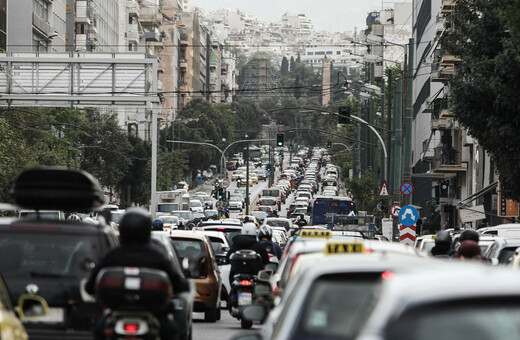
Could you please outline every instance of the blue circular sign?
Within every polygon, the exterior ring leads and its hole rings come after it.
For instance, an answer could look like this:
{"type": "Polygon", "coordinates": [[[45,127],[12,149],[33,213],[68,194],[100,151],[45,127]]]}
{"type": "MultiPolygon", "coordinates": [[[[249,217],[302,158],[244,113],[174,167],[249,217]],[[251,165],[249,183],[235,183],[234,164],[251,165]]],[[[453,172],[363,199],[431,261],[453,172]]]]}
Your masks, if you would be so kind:
{"type": "Polygon", "coordinates": [[[407,205],[407,206],[402,207],[399,213],[399,220],[402,225],[407,226],[411,226],[415,225],[415,224],[419,218],[419,214],[416,208],[412,207],[414,206],[407,205]]]}

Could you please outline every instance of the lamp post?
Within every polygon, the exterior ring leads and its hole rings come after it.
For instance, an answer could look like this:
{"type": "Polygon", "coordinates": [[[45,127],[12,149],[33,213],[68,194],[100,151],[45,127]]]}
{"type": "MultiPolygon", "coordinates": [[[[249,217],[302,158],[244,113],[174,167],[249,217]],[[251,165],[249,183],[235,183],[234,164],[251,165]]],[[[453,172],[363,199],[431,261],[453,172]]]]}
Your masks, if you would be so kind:
{"type": "MultiPolygon", "coordinates": [[[[55,30],[55,32],[47,36],[42,39],[36,40],[36,52],[39,53],[40,51],[40,45],[43,45],[42,42],[47,42],[51,40],[55,37],[59,35],[58,34],[55,30]]],[[[45,46],[48,47],[48,45],[45,46]]]]}

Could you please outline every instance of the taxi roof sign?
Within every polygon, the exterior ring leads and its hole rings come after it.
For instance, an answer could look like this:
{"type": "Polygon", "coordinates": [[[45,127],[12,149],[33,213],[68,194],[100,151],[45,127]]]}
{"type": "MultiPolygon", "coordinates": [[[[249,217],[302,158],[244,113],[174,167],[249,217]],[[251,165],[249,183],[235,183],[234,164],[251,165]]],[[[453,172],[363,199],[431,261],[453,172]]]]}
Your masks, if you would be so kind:
{"type": "Polygon", "coordinates": [[[313,230],[301,230],[299,234],[300,237],[305,238],[331,238],[333,233],[329,230],[311,229],[313,230]]]}
{"type": "Polygon", "coordinates": [[[359,253],[364,253],[365,251],[364,245],[363,243],[355,242],[343,242],[341,243],[328,243],[325,248],[324,252],[326,253],[324,254],[338,254],[359,253]]]}

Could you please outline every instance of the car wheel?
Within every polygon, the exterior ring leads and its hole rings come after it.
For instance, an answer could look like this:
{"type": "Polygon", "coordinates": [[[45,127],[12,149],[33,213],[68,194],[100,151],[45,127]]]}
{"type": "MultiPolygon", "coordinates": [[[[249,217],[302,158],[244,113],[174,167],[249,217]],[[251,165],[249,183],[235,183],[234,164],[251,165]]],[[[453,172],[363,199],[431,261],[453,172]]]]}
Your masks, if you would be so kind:
{"type": "Polygon", "coordinates": [[[244,329],[250,329],[253,325],[253,321],[249,321],[247,320],[241,319],[241,328],[244,329]]]}
{"type": "Polygon", "coordinates": [[[211,322],[213,323],[217,321],[217,309],[219,308],[211,308],[205,312],[204,319],[207,322],[211,322]]]}

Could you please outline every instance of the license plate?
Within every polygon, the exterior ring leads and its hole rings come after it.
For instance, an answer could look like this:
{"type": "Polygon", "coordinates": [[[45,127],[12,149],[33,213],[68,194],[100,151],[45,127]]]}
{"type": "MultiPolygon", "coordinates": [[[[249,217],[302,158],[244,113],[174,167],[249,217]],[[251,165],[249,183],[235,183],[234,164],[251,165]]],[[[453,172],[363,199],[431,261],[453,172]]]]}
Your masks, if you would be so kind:
{"type": "Polygon", "coordinates": [[[240,292],[238,296],[238,305],[240,306],[251,305],[252,303],[252,294],[248,292],[240,292]]]}
{"type": "Polygon", "coordinates": [[[27,317],[24,321],[29,323],[33,322],[52,323],[63,323],[65,318],[65,313],[63,308],[55,308],[49,307],[48,312],[46,315],[42,316],[31,317],[27,317]]]}

